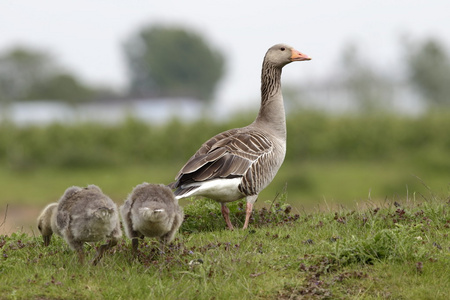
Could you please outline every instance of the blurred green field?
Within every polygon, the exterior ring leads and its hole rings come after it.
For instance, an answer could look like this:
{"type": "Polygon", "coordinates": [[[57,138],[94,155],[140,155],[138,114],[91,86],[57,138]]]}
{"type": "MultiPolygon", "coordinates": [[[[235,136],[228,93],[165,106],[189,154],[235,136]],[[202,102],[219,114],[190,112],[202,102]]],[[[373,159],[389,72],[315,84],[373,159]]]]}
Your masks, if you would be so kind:
{"type": "MultiPolygon", "coordinates": [[[[422,194],[429,198],[431,192],[443,196],[449,195],[449,180],[448,176],[408,164],[388,162],[339,161],[327,162],[310,161],[301,163],[285,163],[272,183],[261,193],[257,204],[262,205],[271,200],[286,189],[288,196],[288,202],[298,209],[305,209],[309,210],[326,206],[342,206],[353,208],[368,201],[379,202],[387,198],[391,199],[413,197],[420,199],[422,194]]],[[[0,204],[3,208],[7,203],[17,205],[30,205],[43,207],[47,203],[57,201],[67,187],[74,185],[83,186],[90,184],[96,184],[117,203],[122,203],[134,186],[145,181],[155,183],[170,183],[180,168],[181,164],[146,164],[142,165],[107,167],[92,169],[66,169],[42,168],[25,172],[12,172],[4,169],[0,170],[0,204]]]]}
{"type": "MultiPolygon", "coordinates": [[[[373,202],[411,198],[420,199],[435,194],[445,199],[450,196],[450,115],[446,113],[435,114],[418,117],[400,117],[387,115],[373,116],[331,116],[314,112],[288,115],[288,139],[286,160],[275,179],[260,195],[257,205],[261,206],[274,199],[277,194],[287,190],[288,202],[300,211],[344,206],[352,209],[373,202]]],[[[87,123],[67,125],[55,124],[44,126],[18,126],[5,122],[0,125],[0,225],[6,213],[6,206],[10,207],[7,220],[19,220],[20,210],[33,209],[32,215],[24,217],[27,224],[32,224],[40,209],[50,202],[57,201],[67,187],[74,185],[82,186],[96,184],[117,203],[121,204],[134,186],[145,181],[153,183],[170,183],[184,163],[206,139],[223,130],[246,125],[251,121],[246,118],[239,118],[226,123],[217,123],[206,119],[187,124],[175,120],[164,125],[156,126],[132,119],[117,125],[87,123]]],[[[181,205],[186,204],[188,200],[182,200],[181,205]]]]}

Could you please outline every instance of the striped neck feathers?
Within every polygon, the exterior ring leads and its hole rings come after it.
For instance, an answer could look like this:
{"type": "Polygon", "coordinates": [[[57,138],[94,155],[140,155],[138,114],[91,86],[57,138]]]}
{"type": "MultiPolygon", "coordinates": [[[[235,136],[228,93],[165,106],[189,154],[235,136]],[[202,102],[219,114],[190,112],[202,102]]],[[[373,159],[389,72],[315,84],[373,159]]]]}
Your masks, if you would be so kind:
{"type": "Polygon", "coordinates": [[[269,127],[274,130],[278,137],[285,138],[286,134],[286,126],[285,113],[281,87],[281,77],[282,69],[264,60],[261,77],[261,105],[258,116],[254,123],[260,123],[261,125],[269,127]]]}

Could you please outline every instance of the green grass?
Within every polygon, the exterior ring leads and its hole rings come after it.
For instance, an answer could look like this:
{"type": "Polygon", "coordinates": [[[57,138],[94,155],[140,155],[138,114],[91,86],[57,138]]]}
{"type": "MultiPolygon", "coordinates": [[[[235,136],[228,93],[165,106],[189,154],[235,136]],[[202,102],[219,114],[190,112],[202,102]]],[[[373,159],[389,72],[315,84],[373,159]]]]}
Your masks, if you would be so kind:
{"type": "MultiPolygon", "coordinates": [[[[187,218],[173,244],[162,254],[156,250],[157,242],[149,239],[140,244],[139,260],[132,260],[130,253],[130,241],[124,238],[96,267],[79,264],[76,256],[60,238],[54,238],[50,247],[43,247],[41,238],[19,233],[0,237],[0,299],[9,299],[291,299],[295,298],[318,299],[446,299],[450,291],[450,241],[448,237],[450,222],[450,199],[429,199],[420,203],[411,200],[370,207],[358,211],[343,209],[336,211],[327,210],[297,214],[284,203],[286,199],[282,196],[271,206],[255,211],[250,229],[230,231],[221,229],[225,226],[218,209],[205,199],[185,207],[187,218]]],[[[239,224],[243,217],[240,203],[234,203],[231,207],[233,223],[239,224]]],[[[85,246],[89,257],[93,257],[96,248],[85,246]]]]}
{"type": "Polygon", "coordinates": [[[404,198],[408,195],[429,195],[429,188],[439,194],[448,195],[450,184],[448,176],[435,170],[430,171],[426,168],[409,162],[397,161],[357,161],[353,160],[333,161],[322,161],[318,160],[299,163],[285,163],[282,167],[269,188],[272,188],[269,194],[261,194],[267,198],[275,192],[273,188],[288,185],[290,199],[296,199],[293,206],[302,205],[307,208],[321,204],[342,205],[351,208],[356,206],[358,202],[370,200],[380,202],[387,198],[393,198],[397,197],[404,198]]]}
{"type": "MultiPolygon", "coordinates": [[[[282,167],[272,183],[260,194],[256,207],[262,207],[266,202],[271,201],[280,193],[287,188],[291,205],[299,211],[314,211],[318,209],[337,209],[341,207],[356,209],[375,203],[383,204],[386,199],[403,199],[407,198],[421,200],[430,196],[430,190],[443,197],[449,196],[449,177],[440,172],[399,161],[349,161],[310,161],[293,163],[286,162],[282,167]]],[[[47,204],[58,200],[67,187],[74,185],[81,186],[96,184],[118,204],[122,204],[134,186],[145,181],[152,183],[171,183],[182,164],[177,162],[163,164],[135,164],[105,167],[72,169],[44,167],[26,171],[16,171],[0,168],[0,221],[6,213],[10,222],[0,229],[0,233],[13,232],[20,229],[29,233],[36,229],[36,219],[39,213],[47,204]]],[[[179,202],[183,207],[190,202],[184,199],[179,202]]]]}
{"type": "MultiPolygon", "coordinates": [[[[380,161],[376,162],[348,160],[350,161],[324,161],[286,162],[282,167],[272,183],[260,194],[259,203],[271,200],[287,186],[292,205],[298,208],[312,209],[319,205],[343,205],[350,208],[356,207],[357,203],[369,200],[382,201],[387,198],[404,198],[408,195],[428,195],[428,187],[438,194],[445,195],[449,193],[450,183],[447,176],[443,173],[401,161],[380,161]]],[[[0,168],[0,207],[9,203],[42,206],[59,198],[67,187],[74,185],[83,186],[90,184],[96,184],[117,203],[122,203],[134,186],[145,181],[153,183],[171,183],[183,163],[164,163],[153,163],[93,168],[83,168],[65,169],[44,167],[26,171],[16,171],[0,168]]]]}
{"type": "Polygon", "coordinates": [[[104,192],[118,202],[123,202],[134,186],[146,181],[154,183],[168,183],[173,180],[177,171],[171,167],[154,165],[135,165],[119,167],[85,168],[64,169],[52,168],[40,168],[30,171],[22,172],[7,170],[4,169],[0,170],[0,204],[13,203],[18,204],[37,205],[41,206],[59,199],[67,187],[74,185],[83,186],[90,184],[95,184],[102,188],[104,192]]]}

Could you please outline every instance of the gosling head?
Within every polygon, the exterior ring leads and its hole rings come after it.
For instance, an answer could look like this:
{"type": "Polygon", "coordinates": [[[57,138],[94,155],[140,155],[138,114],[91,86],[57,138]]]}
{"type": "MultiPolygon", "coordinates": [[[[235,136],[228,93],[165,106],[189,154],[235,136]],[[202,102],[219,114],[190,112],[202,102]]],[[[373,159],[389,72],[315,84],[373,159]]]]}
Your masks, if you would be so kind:
{"type": "Polygon", "coordinates": [[[48,205],[47,205],[41,213],[38,218],[38,228],[42,236],[44,241],[44,245],[47,246],[50,244],[52,233],[53,235],[52,222],[52,217],[56,212],[56,208],[57,210],[58,203],[52,203],[48,205]]]}

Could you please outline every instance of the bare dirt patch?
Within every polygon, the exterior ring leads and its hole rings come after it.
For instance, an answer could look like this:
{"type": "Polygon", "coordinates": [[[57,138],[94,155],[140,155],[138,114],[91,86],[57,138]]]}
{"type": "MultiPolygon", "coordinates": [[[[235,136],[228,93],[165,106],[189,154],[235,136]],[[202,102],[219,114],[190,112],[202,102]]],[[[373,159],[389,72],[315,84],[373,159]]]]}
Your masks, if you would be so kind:
{"type": "Polygon", "coordinates": [[[26,205],[21,204],[21,205],[8,204],[0,207],[0,235],[9,235],[15,232],[24,232],[31,235],[38,235],[39,233],[36,223],[37,223],[37,219],[43,207],[41,207],[26,205]]]}

